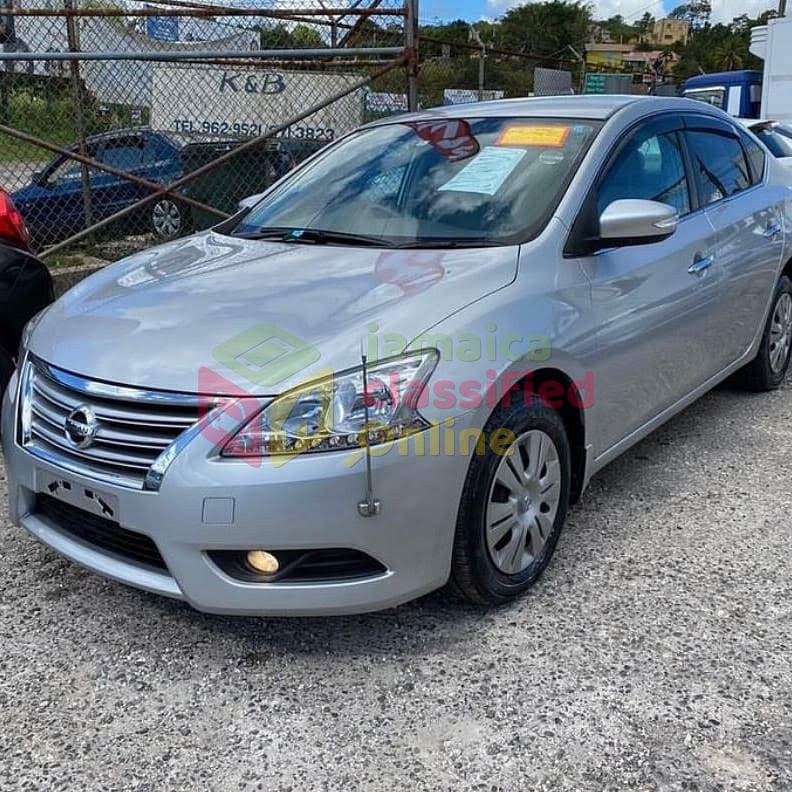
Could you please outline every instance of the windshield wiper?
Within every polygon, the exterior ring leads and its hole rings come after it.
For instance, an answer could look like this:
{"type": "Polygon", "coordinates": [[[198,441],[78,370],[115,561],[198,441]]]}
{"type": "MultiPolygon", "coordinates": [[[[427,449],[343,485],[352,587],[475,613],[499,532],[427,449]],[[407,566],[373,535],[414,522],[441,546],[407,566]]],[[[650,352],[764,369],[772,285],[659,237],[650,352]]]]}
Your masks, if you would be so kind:
{"type": "Polygon", "coordinates": [[[489,247],[504,246],[503,242],[489,238],[423,238],[400,244],[397,247],[404,249],[447,249],[468,248],[489,247]]]}
{"type": "Polygon", "coordinates": [[[394,243],[380,237],[329,230],[308,228],[299,228],[277,227],[275,228],[264,228],[256,232],[241,234],[236,235],[242,238],[256,240],[263,240],[274,239],[289,243],[326,244],[346,244],[379,247],[397,247],[394,243]]]}

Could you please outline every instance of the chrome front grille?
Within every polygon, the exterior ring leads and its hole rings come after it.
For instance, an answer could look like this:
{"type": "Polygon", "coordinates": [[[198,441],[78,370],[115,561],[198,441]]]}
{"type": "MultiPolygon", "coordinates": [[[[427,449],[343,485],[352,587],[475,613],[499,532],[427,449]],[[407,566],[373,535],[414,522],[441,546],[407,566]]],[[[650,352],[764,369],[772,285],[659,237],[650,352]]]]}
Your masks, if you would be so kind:
{"type": "Polygon", "coordinates": [[[63,467],[93,478],[124,486],[141,489],[152,466],[168,447],[198,420],[198,397],[160,391],[147,391],[87,380],[29,358],[22,371],[21,396],[21,442],[31,453],[63,467]],[[70,414],[86,406],[96,418],[95,434],[88,446],[80,447],[67,436],[66,423],[70,414]]]}

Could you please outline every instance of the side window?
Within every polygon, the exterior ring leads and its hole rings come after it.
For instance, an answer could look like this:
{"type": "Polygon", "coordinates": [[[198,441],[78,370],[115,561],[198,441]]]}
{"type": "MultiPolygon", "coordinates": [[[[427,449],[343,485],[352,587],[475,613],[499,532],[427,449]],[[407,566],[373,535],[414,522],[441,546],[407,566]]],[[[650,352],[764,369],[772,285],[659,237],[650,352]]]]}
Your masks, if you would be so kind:
{"type": "Polygon", "coordinates": [[[151,138],[145,138],[144,142],[142,159],[144,165],[149,165],[166,158],[162,154],[158,142],[151,138]]]}
{"type": "MultiPolygon", "coordinates": [[[[52,168],[47,177],[48,184],[60,184],[64,186],[70,186],[74,184],[80,184],[82,179],[82,165],[75,160],[64,157],[52,168]]],[[[89,146],[87,152],[87,156],[95,159],[97,153],[95,146],[89,146]]],[[[89,177],[92,178],[97,175],[97,171],[89,167],[89,177]]]]}
{"type": "Polygon", "coordinates": [[[612,202],[619,199],[646,199],[666,203],[676,208],[681,216],[690,212],[690,194],[678,133],[649,134],[638,132],[624,145],[601,182],[598,192],[598,209],[600,213],[612,202]]]}
{"type": "Polygon", "coordinates": [[[741,139],[745,150],[749,165],[752,185],[759,183],[764,179],[765,163],[765,153],[762,148],[749,134],[741,133],[741,139]]]}
{"type": "Polygon", "coordinates": [[[106,164],[121,170],[133,170],[140,167],[143,163],[143,147],[141,139],[131,138],[118,141],[112,141],[106,145],[100,155],[101,160],[106,164]]]}
{"type": "Polygon", "coordinates": [[[689,131],[685,133],[688,141],[701,204],[708,205],[735,194],[749,187],[752,182],[745,155],[738,139],[715,131],[689,131]]]}

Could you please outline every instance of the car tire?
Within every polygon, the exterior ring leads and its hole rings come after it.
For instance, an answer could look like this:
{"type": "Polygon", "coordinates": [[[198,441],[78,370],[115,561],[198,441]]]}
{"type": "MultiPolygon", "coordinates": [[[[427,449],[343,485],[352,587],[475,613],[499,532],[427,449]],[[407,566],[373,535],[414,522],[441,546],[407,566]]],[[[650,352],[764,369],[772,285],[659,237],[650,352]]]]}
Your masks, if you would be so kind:
{"type": "Polygon", "coordinates": [[[486,446],[483,454],[473,453],[460,502],[453,548],[451,573],[448,587],[451,592],[475,604],[496,605],[514,599],[534,584],[548,564],[553,554],[567,514],[570,495],[571,472],[569,444],[563,420],[557,411],[542,404],[534,397],[532,404],[526,405],[521,397],[519,406],[497,408],[484,429],[486,446]],[[492,436],[498,430],[510,430],[514,435],[514,442],[508,446],[509,455],[492,450],[492,436]]]}
{"type": "Polygon", "coordinates": [[[15,364],[10,354],[2,347],[0,347],[0,405],[4,395],[15,369],[15,364]]]}
{"type": "Polygon", "coordinates": [[[185,233],[189,226],[189,214],[187,208],[181,203],[167,196],[154,201],[149,212],[149,223],[152,231],[158,239],[165,241],[177,238],[185,233]]]}
{"type": "Polygon", "coordinates": [[[739,381],[745,388],[756,391],[765,391],[777,389],[785,379],[792,349],[792,281],[786,276],[781,276],[778,281],[760,345],[756,358],[739,372],[739,381]]]}

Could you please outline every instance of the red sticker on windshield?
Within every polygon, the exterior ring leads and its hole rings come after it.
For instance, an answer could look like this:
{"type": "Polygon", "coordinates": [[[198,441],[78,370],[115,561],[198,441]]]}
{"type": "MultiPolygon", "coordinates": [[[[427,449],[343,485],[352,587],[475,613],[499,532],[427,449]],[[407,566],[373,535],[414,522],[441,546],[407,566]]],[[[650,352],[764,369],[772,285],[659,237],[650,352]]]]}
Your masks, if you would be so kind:
{"type": "Polygon", "coordinates": [[[413,129],[417,135],[434,147],[442,156],[452,162],[463,160],[476,155],[480,149],[479,143],[472,133],[469,123],[463,119],[441,120],[410,123],[406,125],[413,129]]]}

